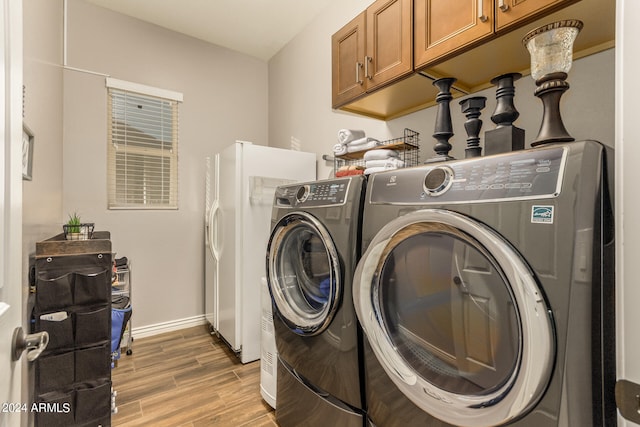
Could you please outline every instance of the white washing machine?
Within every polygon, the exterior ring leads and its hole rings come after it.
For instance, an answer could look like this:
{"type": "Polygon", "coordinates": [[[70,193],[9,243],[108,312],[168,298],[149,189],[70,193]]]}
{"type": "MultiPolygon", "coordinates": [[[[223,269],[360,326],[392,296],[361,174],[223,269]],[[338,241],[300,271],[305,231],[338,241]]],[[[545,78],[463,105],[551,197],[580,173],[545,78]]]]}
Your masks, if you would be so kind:
{"type": "Polygon", "coordinates": [[[478,158],[429,165],[372,175],[369,179],[363,215],[363,254],[354,276],[354,304],[365,335],[365,381],[369,423],[378,427],[415,425],[480,427],[508,425],[534,427],[615,426],[614,240],[612,205],[612,153],[595,141],[582,141],[478,158]]]}

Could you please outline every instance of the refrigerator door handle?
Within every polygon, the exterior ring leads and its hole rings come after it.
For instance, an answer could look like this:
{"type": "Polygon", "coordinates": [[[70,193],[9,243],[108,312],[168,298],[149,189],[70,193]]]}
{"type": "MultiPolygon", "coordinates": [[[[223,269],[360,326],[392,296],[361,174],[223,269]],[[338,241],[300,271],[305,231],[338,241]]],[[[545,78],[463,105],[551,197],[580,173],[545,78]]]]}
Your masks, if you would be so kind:
{"type": "Polygon", "coordinates": [[[210,211],[210,215],[208,223],[207,237],[208,241],[208,246],[210,250],[212,255],[216,261],[220,261],[220,251],[217,242],[218,228],[219,214],[220,208],[217,200],[213,202],[210,211]]]}

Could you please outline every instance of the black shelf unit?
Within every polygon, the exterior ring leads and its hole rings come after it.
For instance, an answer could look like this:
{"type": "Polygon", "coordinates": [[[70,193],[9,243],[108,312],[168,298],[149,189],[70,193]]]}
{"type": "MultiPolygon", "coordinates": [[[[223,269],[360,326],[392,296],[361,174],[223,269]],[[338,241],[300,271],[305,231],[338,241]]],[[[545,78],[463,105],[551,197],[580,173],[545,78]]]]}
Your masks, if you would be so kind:
{"type": "Polygon", "coordinates": [[[34,427],[75,426],[111,426],[111,379],[111,298],[112,256],[110,236],[108,232],[95,232],[91,240],[66,240],[63,233],[36,244],[34,283],[32,289],[32,332],[48,331],[50,339],[49,344],[31,368],[32,393],[31,400],[39,406],[49,410],[34,412],[34,427]]]}
{"type": "Polygon", "coordinates": [[[394,138],[389,140],[381,141],[376,147],[365,150],[348,153],[343,155],[334,156],[334,171],[336,172],[345,166],[356,166],[365,167],[364,153],[376,149],[390,149],[398,151],[399,159],[404,162],[404,167],[410,167],[418,165],[419,159],[420,142],[419,133],[405,127],[402,137],[394,138]]]}
{"type": "MultiPolygon", "coordinates": [[[[115,279],[112,284],[112,302],[114,311],[119,308],[115,302],[120,298],[124,298],[126,302],[125,306],[130,312],[132,311],[131,290],[131,264],[126,256],[120,259],[116,258],[115,267],[115,279]],[[119,260],[124,262],[118,264],[119,260]]],[[[133,352],[132,346],[133,342],[132,331],[132,318],[131,314],[123,316],[125,320],[120,336],[120,350],[125,349],[126,355],[131,355],[133,352]]],[[[117,363],[117,359],[113,362],[117,363]]],[[[120,354],[117,355],[119,359],[120,354]]]]}

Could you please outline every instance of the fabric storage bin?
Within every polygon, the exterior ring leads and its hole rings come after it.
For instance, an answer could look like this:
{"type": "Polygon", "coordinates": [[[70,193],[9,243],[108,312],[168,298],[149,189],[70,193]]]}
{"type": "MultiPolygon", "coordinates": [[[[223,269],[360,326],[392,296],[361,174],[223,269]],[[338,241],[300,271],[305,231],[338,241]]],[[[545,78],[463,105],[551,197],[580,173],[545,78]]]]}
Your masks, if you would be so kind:
{"type": "Polygon", "coordinates": [[[111,357],[110,353],[112,252],[109,232],[94,232],[93,238],[81,241],[67,241],[62,234],[36,243],[32,285],[35,291],[30,297],[33,332],[47,331],[50,335],[50,344],[33,364],[28,373],[34,377],[28,379],[33,385],[32,398],[36,405],[41,404],[46,412],[33,414],[32,420],[36,427],[62,426],[67,427],[111,426],[111,357]],[[68,412],[60,403],[67,404],[68,412]]]}
{"type": "Polygon", "coordinates": [[[60,311],[58,312],[41,314],[36,320],[36,327],[38,331],[46,331],[49,335],[49,342],[46,349],[47,351],[51,351],[68,348],[72,348],[74,344],[73,326],[71,314],[65,311],[60,311]],[[55,319],[62,315],[66,315],[66,319],[58,320],[55,319]]]}
{"type": "Polygon", "coordinates": [[[111,322],[111,352],[113,360],[118,360],[120,357],[121,341],[132,313],[132,307],[129,298],[126,296],[119,296],[112,299],[111,322]]]}
{"type": "Polygon", "coordinates": [[[52,392],[39,395],[35,401],[36,405],[45,403],[48,407],[35,411],[35,426],[40,427],[67,427],[73,424],[74,420],[74,391],[66,393],[62,392],[52,392]]]}
{"type": "Polygon", "coordinates": [[[43,276],[37,278],[37,282],[36,303],[41,311],[54,311],[58,309],[62,309],[72,304],[72,290],[73,273],[68,273],[51,279],[43,276]]]}
{"type": "Polygon", "coordinates": [[[97,382],[84,384],[76,390],[75,419],[76,423],[84,423],[92,420],[98,417],[101,418],[110,413],[111,407],[111,381],[106,381],[101,383],[97,382]]]}
{"type": "Polygon", "coordinates": [[[110,356],[110,352],[107,344],[103,345],[79,350],[75,351],[75,382],[95,381],[95,380],[103,378],[110,378],[111,363],[110,356]]]}
{"type": "Polygon", "coordinates": [[[74,301],[76,305],[99,304],[109,302],[111,297],[110,290],[110,270],[104,270],[94,273],[75,273],[74,290],[74,301]]]}
{"type": "Polygon", "coordinates": [[[107,307],[103,307],[90,311],[78,311],[75,315],[75,342],[78,347],[93,345],[101,343],[110,339],[110,334],[109,321],[110,313],[107,307]]]}
{"type": "Polygon", "coordinates": [[[37,372],[36,379],[39,392],[44,393],[58,389],[65,389],[74,383],[74,368],[75,364],[74,353],[73,351],[45,356],[40,356],[36,361],[37,372]]]}

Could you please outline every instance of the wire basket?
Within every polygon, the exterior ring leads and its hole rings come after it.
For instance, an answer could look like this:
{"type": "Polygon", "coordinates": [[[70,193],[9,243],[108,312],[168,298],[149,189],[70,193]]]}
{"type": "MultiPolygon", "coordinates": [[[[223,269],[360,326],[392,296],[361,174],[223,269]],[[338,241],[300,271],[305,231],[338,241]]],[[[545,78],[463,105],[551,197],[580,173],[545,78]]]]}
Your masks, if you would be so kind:
{"type": "Polygon", "coordinates": [[[65,224],[63,226],[64,235],[66,240],[87,240],[93,238],[94,228],[94,223],[83,223],[75,225],[65,224]]]}
{"type": "MultiPolygon", "coordinates": [[[[399,159],[404,162],[404,167],[409,167],[418,165],[419,157],[419,150],[420,146],[419,133],[405,127],[403,136],[388,140],[383,141],[374,149],[392,149],[398,152],[399,159]]],[[[364,169],[365,163],[363,157],[365,152],[370,150],[363,150],[354,152],[339,156],[335,156],[334,165],[334,171],[338,171],[346,166],[354,166],[364,169]]]]}

